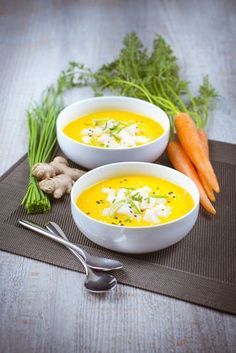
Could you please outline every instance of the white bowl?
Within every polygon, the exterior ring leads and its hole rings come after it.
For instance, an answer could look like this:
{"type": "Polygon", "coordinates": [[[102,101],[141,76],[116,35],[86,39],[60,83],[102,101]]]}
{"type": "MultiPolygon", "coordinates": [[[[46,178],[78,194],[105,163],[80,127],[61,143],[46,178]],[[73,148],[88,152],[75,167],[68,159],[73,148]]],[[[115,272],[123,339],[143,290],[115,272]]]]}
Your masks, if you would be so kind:
{"type": "Polygon", "coordinates": [[[82,100],[71,105],[64,109],[59,115],[57,121],[57,137],[59,145],[62,150],[69,159],[86,168],[91,169],[108,163],[127,161],[138,161],[153,162],[163,153],[168,143],[170,126],[168,118],[164,111],[152,104],[142,100],[128,97],[116,97],[111,96],[107,97],[90,98],[86,100],[82,100]],[[116,149],[91,146],[76,141],[66,135],[63,131],[64,127],[73,120],[93,112],[101,110],[113,110],[111,109],[133,112],[150,118],[160,123],[164,129],[164,133],[158,138],[147,144],[131,148],[122,148],[116,149]]]}
{"type": "Polygon", "coordinates": [[[97,168],[87,173],[77,180],[72,189],[71,196],[71,203],[72,215],[77,226],[85,236],[95,243],[109,249],[120,252],[127,253],[146,253],[156,251],[168,247],[177,242],[187,235],[194,225],[198,216],[199,208],[199,193],[197,188],[193,181],[183,174],[171,168],[155,164],[139,162],[124,162],[112,164],[97,168]],[[194,207],[185,215],[173,221],[163,224],[151,226],[139,227],[128,227],[109,224],[93,219],[78,208],[76,201],[80,194],[86,189],[92,185],[102,180],[118,176],[131,175],[140,175],[148,175],[162,178],[174,183],[186,189],[192,197],[194,202],[194,207]]]}

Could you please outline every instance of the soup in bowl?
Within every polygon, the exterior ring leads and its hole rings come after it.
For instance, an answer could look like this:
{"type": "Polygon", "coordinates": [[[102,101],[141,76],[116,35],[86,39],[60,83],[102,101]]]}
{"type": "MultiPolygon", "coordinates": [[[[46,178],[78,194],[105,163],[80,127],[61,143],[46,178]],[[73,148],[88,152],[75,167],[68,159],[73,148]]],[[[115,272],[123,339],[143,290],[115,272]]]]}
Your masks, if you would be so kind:
{"type": "Polygon", "coordinates": [[[126,97],[110,97],[112,96],[87,99],[73,104],[63,110],[59,115],[57,121],[57,137],[60,147],[67,157],[76,163],[86,168],[91,169],[98,166],[115,162],[130,161],[138,161],[153,162],[163,153],[168,143],[170,126],[168,118],[164,111],[152,104],[142,100],[126,97]]]}
{"type": "Polygon", "coordinates": [[[73,186],[71,196],[72,215],[79,229],[91,240],[100,245],[112,250],[127,253],[145,253],[159,250],[174,244],[188,234],[197,219],[199,207],[199,195],[197,187],[188,177],[173,169],[156,164],[137,162],[126,162],[107,165],[93,170],[81,177],[73,186]]]}
{"type": "Polygon", "coordinates": [[[164,130],[160,123],[151,119],[132,112],[116,110],[101,110],[81,117],[69,123],[63,130],[66,135],[75,140],[86,145],[110,149],[130,148],[140,146],[148,143],[160,137],[164,132],[164,130]]]}

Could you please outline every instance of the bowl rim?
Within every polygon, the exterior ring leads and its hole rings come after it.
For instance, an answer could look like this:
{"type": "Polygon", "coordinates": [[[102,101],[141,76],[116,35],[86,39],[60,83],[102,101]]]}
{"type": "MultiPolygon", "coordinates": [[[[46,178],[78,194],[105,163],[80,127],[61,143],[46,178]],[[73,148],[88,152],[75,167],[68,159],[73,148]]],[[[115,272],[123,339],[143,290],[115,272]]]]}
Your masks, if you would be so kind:
{"type": "MultiPolygon", "coordinates": [[[[170,131],[170,122],[168,117],[164,110],[152,103],[141,99],[132,97],[124,96],[104,96],[102,97],[93,97],[74,102],[63,109],[59,114],[57,118],[56,126],[58,131],[63,135],[63,137],[78,145],[82,146],[86,148],[90,148],[95,150],[112,151],[123,151],[140,149],[155,143],[159,140],[163,139],[167,135],[169,135],[170,131]],[[160,124],[164,131],[163,132],[160,136],[149,142],[138,146],[132,147],[110,148],[95,146],[90,145],[77,141],[65,134],[62,128],[58,126],[59,124],[59,119],[63,119],[61,117],[62,113],[66,111],[68,109],[81,103],[85,103],[94,100],[103,100],[118,99],[126,100],[139,101],[146,104],[151,105],[158,109],[163,113],[165,118],[166,118],[168,126],[166,130],[160,122],[160,124]]],[[[156,121],[149,116],[145,116],[148,118],[154,121],[156,121]]],[[[77,118],[73,120],[71,121],[73,121],[77,119],[77,118]]]]}
{"type": "Polygon", "coordinates": [[[101,166],[93,169],[87,172],[78,179],[74,184],[71,191],[71,205],[73,205],[77,211],[90,220],[109,227],[114,227],[118,229],[132,229],[136,230],[161,228],[168,225],[175,223],[185,218],[192,213],[199,207],[200,201],[200,196],[199,191],[195,183],[187,176],[181,172],[169,167],[158,164],[146,162],[134,162],[123,162],[113,163],[101,166]],[[167,170],[172,170],[178,174],[187,178],[191,182],[195,189],[197,197],[196,203],[193,199],[194,206],[186,214],[171,221],[165,223],[148,226],[127,226],[115,225],[101,221],[89,216],[78,207],[75,200],[74,190],[77,183],[82,179],[86,178],[88,174],[92,173],[103,168],[109,168],[109,166],[117,165],[117,167],[122,164],[123,165],[139,164],[142,165],[150,165],[154,166],[161,167],[167,170]]]}

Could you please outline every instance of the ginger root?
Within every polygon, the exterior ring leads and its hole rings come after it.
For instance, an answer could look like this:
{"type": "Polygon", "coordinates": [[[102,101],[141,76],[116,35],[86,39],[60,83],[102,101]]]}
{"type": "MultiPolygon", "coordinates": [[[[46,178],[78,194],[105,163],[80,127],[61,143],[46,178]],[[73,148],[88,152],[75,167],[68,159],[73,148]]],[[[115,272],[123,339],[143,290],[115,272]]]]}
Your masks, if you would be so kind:
{"type": "Polygon", "coordinates": [[[36,177],[39,182],[39,186],[41,190],[48,194],[52,194],[54,198],[58,199],[62,197],[66,193],[70,193],[73,184],[79,177],[85,173],[84,171],[74,168],[70,168],[68,165],[68,161],[63,157],[57,155],[52,162],[48,163],[39,163],[35,164],[32,168],[32,175],[36,177]]]}
{"type": "Polygon", "coordinates": [[[46,179],[42,180],[39,182],[39,186],[41,190],[48,194],[53,194],[53,197],[57,199],[61,198],[65,193],[70,193],[74,182],[70,176],[65,174],[61,174],[49,179],[46,179]]]}
{"type": "Polygon", "coordinates": [[[72,179],[72,180],[76,181],[84,172],[80,170],[73,168],[68,167],[68,162],[64,157],[58,156],[56,157],[55,157],[53,161],[49,163],[39,163],[35,164],[32,168],[32,175],[36,177],[38,181],[39,180],[42,180],[52,178],[56,176],[56,175],[63,174],[69,175],[72,179]]]}

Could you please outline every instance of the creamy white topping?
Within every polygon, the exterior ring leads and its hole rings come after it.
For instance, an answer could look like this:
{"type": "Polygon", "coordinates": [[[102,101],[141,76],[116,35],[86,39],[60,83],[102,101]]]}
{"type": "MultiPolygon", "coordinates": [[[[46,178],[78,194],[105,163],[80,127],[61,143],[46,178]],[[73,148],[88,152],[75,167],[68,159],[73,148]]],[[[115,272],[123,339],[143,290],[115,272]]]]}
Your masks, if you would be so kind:
{"type": "Polygon", "coordinates": [[[111,148],[134,147],[146,143],[150,140],[146,136],[138,135],[140,131],[137,123],[127,122],[120,122],[113,119],[108,118],[101,120],[95,120],[95,127],[90,127],[82,130],[82,141],[87,144],[100,145],[107,148],[111,148]]]}
{"type": "Polygon", "coordinates": [[[103,215],[108,216],[115,216],[116,214],[125,215],[131,219],[143,220],[151,223],[158,224],[160,221],[159,217],[168,217],[171,213],[171,207],[167,205],[167,197],[153,192],[151,188],[147,186],[143,186],[145,187],[133,189],[127,188],[121,188],[117,190],[110,188],[103,188],[102,192],[107,194],[106,200],[109,202],[110,206],[103,211],[103,215]]]}

